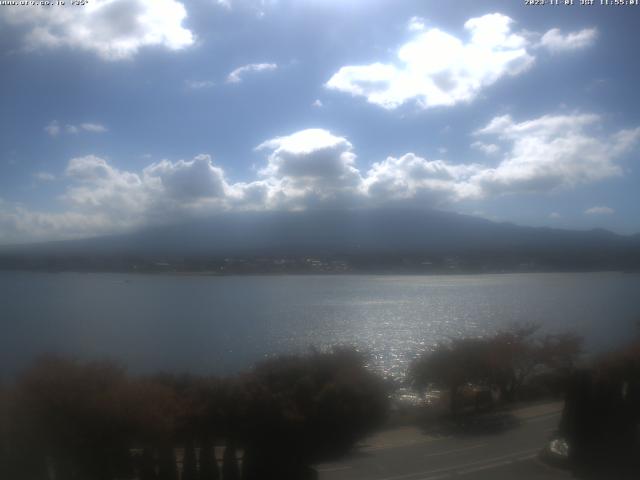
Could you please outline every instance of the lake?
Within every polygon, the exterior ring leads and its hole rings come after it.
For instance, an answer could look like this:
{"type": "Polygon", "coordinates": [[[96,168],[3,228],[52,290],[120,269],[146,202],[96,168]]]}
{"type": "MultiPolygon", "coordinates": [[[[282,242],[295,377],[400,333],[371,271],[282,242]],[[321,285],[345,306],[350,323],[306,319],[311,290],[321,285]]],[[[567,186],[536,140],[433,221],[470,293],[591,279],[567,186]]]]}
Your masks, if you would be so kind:
{"type": "Polygon", "coordinates": [[[212,276],[70,273],[0,272],[0,375],[9,377],[42,352],[59,352],[83,358],[112,358],[136,373],[163,371],[223,374],[236,372],[271,354],[303,351],[311,347],[323,348],[335,344],[352,344],[370,352],[372,365],[390,374],[400,377],[412,357],[440,340],[462,335],[482,335],[513,322],[539,322],[548,332],[573,331],[584,335],[589,351],[596,352],[619,344],[638,333],[637,322],[640,318],[640,275],[619,273],[455,275],[441,276],[378,276],[366,275],[316,276],[212,276]]]}

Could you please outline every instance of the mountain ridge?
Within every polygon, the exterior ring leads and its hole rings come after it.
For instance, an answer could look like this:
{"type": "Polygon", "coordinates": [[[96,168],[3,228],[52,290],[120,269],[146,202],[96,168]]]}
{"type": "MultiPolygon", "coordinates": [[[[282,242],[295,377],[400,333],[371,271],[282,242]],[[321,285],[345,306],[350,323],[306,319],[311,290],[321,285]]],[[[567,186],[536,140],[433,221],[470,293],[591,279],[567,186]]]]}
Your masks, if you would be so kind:
{"type": "Polygon", "coordinates": [[[546,258],[552,263],[579,256],[585,265],[596,263],[602,267],[620,268],[633,267],[640,262],[640,235],[620,235],[600,228],[585,231],[523,226],[437,210],[378,209],[374,210],[329,210],[298,212],[261,212],[227,213],[173,225],[150,227],[133,233],[64,241],[6,247],[0,250],[0,259],[21,256],[25,258],[80,257],[138,257],[150,259],[184,259],[242,257],[350,257],[377,256],[381,258],[408,256],[436,257],[455,256],[492,259],[510,256],[516,261],[530,262],[546,258]]]}

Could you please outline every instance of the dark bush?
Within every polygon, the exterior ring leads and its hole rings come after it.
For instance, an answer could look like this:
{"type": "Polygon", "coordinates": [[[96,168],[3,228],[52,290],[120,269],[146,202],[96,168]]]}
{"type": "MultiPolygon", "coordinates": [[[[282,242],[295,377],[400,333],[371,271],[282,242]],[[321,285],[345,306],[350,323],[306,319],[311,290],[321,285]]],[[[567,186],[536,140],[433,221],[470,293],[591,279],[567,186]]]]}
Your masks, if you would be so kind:
{"type": "MultiPolygon", "coordinates": [[[[573,369],[581,352],[582,338],[569,334],[557,334],[540,337],[536,336],[537,326],[524,325],[514,327],[485,338],[462,338],[438,345],[435,349],[420,356],[410,366],[408,379],[417,388],[428,388],[432,385],[449,390],[451,413],[456,414],[459,408],[461,388],[467,384],[498,390],[502,399],[506,401],[513,401],[519,399],[523,393],[533,396],[543,393],[541,386],[529,383],[536,375],[548,374],[552,377],[565,379],[573,369]],[[522,391],[525,386],[529,386],[528,391],[522,391]]],[[[562,389],[562,384],[554,387],[562,389]]]]}
{"type": "Polygon", "coordinates": [[[226,445],[222,471],[224,480],[239,478],[240,470],[235,452],[241,452],[244,474],[248,478],[307,478],[311,463],[345,451],[364,435],[382,422],[387,412],[387,394],[383,381],[365,368],[364,358],[355,351],[342,349],[331,352],[277,358],[262,363],[249,373],[225,380],[188,376],[160,375],[150,378],[130,379],[121,368],[109,362],[80,362],[58,357],[42,358],[26,371],[11,392],[0,391],[0,465],[3,477],[19,480],[46,479],[47,460],[58,479],[107,480],[137,476],[143,480],[178,480],[175,448],[184,447],[182,480],[214,480],[220,476],[213,448],[217,440],[226,445]],[[195,457],[199,447],[200,461],[195,457]]]}

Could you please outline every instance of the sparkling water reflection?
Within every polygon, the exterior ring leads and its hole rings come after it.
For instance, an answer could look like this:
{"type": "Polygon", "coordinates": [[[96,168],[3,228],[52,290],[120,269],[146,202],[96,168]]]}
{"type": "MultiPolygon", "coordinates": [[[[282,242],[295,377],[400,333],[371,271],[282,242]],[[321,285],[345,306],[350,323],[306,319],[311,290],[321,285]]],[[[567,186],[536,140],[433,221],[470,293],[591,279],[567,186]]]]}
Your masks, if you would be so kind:
{"type": "Polygon", "coordinates": [[[460,276],[259,276],[218,277],[71,273],[57,274],[1,272],[0,281],[1,320],[4,332],[0,338],[0,367],[3,374],[14,372],[36,355],[49,350],[84,357],[111,357],[139,372],[166,370],[221,374],[235,372],[270,354],[301,351],[310,347],[323,348],[337,344],[352,344],[371,353],[373,365],[389,375],[402,376],[409,361],[418,353],[444,339],[464,335],[483,335],[512,322],[538,322],[550,331],[571,330],[585,335],[590,349],[608,348],[635,333],[635,323],[640,317],[640,275],[613,273],[579,274],[519,274],[460,276]]]}

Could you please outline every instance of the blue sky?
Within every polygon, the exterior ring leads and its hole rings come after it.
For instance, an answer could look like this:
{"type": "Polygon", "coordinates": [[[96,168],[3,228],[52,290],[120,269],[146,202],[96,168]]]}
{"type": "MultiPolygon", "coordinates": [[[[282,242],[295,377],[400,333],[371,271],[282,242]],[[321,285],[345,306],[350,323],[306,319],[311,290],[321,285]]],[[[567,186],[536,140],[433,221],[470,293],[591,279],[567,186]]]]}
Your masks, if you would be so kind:
{"type": "Polygon", "coordinates": [[[332,208],[373,208],[392,205],[443,209],[521,224],[585,229],[601,227],[622,233],[640,232],[640,100],[637,92],[640,76],[635,33],[640,6],[527,6],[517,1],[239,0],[93,0],[82,6],[0,6],[0,69],[3,81],[0,99],[0,243],[61,239],[112,233],[224,211],[332,208]]]}

